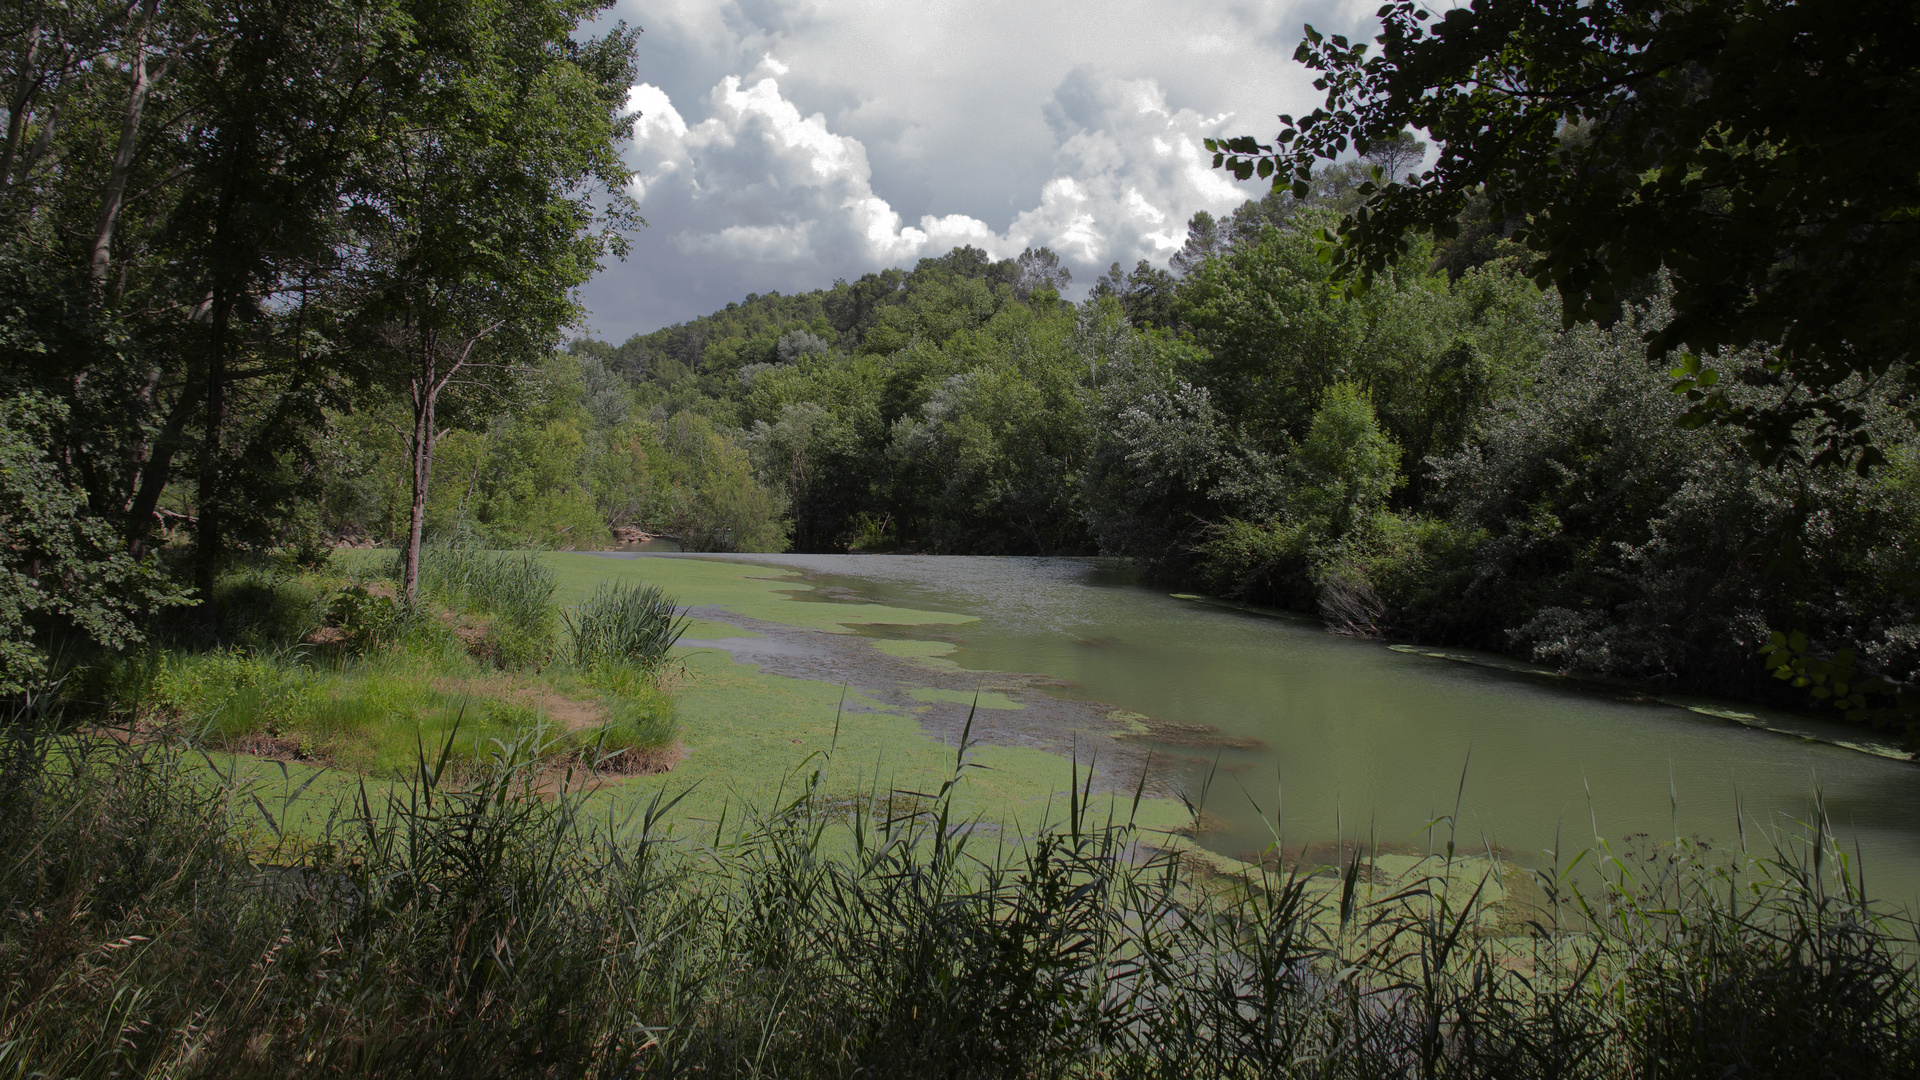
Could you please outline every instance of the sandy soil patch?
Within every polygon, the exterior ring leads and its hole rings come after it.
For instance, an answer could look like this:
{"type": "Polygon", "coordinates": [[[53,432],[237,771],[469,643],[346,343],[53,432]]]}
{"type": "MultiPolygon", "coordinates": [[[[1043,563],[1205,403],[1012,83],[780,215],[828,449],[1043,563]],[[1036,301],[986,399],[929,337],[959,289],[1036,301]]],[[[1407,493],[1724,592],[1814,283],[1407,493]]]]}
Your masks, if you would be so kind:
{"type": "Polygon", "coordinates": [[[609,711],[604,704],[596,701],[584,701],[564,696],[548,687],[524,682],[503,676],[462,678],[445,677],[434,680],[430,685],[436,691],[444,694],[506,701],[532,708],[551,722],[568,730],[577,730],[599,726],[608,720],[609,711]]]}

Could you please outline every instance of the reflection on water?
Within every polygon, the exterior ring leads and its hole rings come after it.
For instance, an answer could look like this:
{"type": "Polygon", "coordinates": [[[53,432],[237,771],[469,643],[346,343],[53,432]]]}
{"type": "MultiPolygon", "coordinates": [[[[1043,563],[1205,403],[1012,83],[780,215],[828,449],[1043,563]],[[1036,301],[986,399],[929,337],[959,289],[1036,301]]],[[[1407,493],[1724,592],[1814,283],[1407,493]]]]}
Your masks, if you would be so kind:
{"type": "MultiPolygon", "coordinates": [[[[1331,840],[1339,820],[1346,834],[1373,832],[1382,843],[1426,845],[1426,824],[1452,811],[1465,769],[1459,840],[1494,845],[1534,862],[1562,836],[1569,853],[1602,835],[1617,845],[1638,834],[1670,839],[1673,833],[1736,842],[1735,800],[1744,806],[1750,843],[1766,829],[1808,820],[1816,787],[1844,844],[1865,856],[1869,888],[1882,897],[1912,901],[1920,892],[1920,765],[1760,731],[1625,693],[1574,686],[1326,634],[1310,621],[1280,619],[1181,598],[1136,584],[1124,564],[1091,559],[857,556],[727,556],[802,569],[836,601],[864,600],[977,615],[981,621],[938,630],[959,647],[947,657],[971,670],[1041,673],[1072,685],[1051,693],[1100,701],[1147,716],[1170,735],[1158,752],[1196,793],[1211,771],[1208,847],[1243,857],[1270,844],[1276,812],[1286,846],[1331,840]],[[1216,739],[1189,737],[1216,728],[1216,739]]],[[[1823,727],[1802,718],[1785,718],[1805,731],[1823,727]]]]}

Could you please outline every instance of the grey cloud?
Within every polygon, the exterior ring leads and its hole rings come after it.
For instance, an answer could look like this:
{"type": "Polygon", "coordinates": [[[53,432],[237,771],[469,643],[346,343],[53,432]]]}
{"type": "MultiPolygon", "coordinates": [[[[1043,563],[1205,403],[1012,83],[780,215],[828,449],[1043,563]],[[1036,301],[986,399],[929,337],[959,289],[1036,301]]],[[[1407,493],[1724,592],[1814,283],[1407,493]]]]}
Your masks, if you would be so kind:
{"type": "Polygon", "coordinates": [[[656,104],[630,159],[645,178],[642,211],[653,225],[636,236],[631,259],[607,267],[585,291],[595,332],[615,339],[710,311],[750,292],[813,288],[970,241],[1008,255],[1027,243],[1047,243],[1068,258],[1083,283],[1113,260],[1163,259],[1194,209],[1221,209],[1257,192],[1250,185],[1236,189],[1192,160],[1199,136],[1218,130],[1264,132],[1275,113],[1309,107],[1317,96],[1290,55],[1303,21],[1334,29],[1371,16],[1373,3],[1245,4],[1116,0],[1036,6],[1021,0],[965,0],[937,5],[880,0],[762,0],[629,2],[610,14],[642,26],[640,77],[656,104]]]}

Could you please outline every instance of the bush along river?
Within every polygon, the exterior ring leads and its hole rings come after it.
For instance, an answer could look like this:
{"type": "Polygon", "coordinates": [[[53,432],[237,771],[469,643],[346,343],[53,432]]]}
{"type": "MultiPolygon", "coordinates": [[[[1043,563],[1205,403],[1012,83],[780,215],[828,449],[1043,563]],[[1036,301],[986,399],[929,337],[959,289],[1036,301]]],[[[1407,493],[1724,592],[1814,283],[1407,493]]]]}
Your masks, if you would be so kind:
{"type": "MultiPolygon", "coordinates": [[[[1234,607],[1135,584],[1123,563],[1083,558],[779,555],[696,556],[622,552],[561,558],[745,562],[793,575],[781,595],[798,605],[849,605],[802,619],[765,617],[770,608],[696,603],[694,649],[713,648],[774,674],[846,684],[873,708],[899,710],[952,743],[972,712],[974,740],[1096,759],[1108,788],[1201,804],[1200,845],[1223,856],[1250,861],[1274,850],[1325,858],[1339,837],[1409,854],[1455,844],[1537,867],[1602,843],[1616,854],[1682,838],[1761,851],[1780,838],[1804,838],[1820,804],[1842,850],[1859,858],[1870,894],[1903,906],[1920,899],[1920,766],[1860,730],[1743,706],[1566,679],[1502,658],[1350,639],[1327,633],[1313,620],[1234,607]]],[[[671,587],[679,566],[627,567],[671,587]]]]}

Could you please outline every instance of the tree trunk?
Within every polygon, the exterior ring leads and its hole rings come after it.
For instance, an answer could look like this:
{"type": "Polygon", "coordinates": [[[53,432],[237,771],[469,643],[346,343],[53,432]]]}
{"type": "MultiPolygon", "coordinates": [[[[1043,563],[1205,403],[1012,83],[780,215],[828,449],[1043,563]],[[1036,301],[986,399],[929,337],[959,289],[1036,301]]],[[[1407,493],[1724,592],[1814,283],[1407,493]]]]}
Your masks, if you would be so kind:
{"type": "Polygon", "coordinates": [[[403,561],[403,597],[409,609],[418,603],[418,583],[425,510],[431,475],[432,457],[435,441],[435,408],[438,394],[443,384],[436,376],[433,345],[430,338],[421,346],[418,371],[412,381],[413,411],[413,427],[409,442],[412,472],[412,497],[408,535],[403,561]]]}
{"type": "Polygon", "coordinates": [[[4,146],[0,146],[0,189],[11,185],[13,172],[21,142],[24,137],[29,109],[38,80],[35,76],[35,65],[38,58],[41,39],[41,26],[36,22],[26,33],[28,44],[20,67],[18,84],[9,96],[9,124],[4,146]]]}
{"type": "Polygon", "coordinates": [[[124,526],[130,549],[137,558],[144,555],[159,500],[172,476],[172,460],[181,443],[181,435],[198,402],[190,379],[188,387],[183,388],[158,437],[154,440],[148,459],[140,468],[138,483],[128,507],[124,526]]]}
{"type": "Polygon", "coordinates": [[[112,234],[124,199],[126,186],[139,136],[140,122],[155,74],[149,73],[144,38],[156,11],[158,0],[147,0],[143,14],[133,32],[132,86],[120,134],[97,218],[90,259],[90,277],[96,289],[105,287],[110,266],[112,234]]]}
{"type": "Polygon", "coordinates": [[[425,509],[431,474],[433,450],[441,433],[435,430],[437,401],[439,394],[468,363],[480,341],[501,325],[496,322],[464,338],[458,350],[442,349],[444,338],[436,331],[421,331],[419,335],[417,365],[410,382],[414,411],[413,430],[409,439],[412,462],[412,502],[407,543],[403,558],[403,594],[406,605],[412,606],[418,601],[418,578],[425,509]],[[444,372],[439,365],[440,358],[448,361],[444,372]]]}
{"type": "MultiPolygon", "coordinates": [[[[195,547],[195,584],[203,599],[210,599],[214,576],[222,559],[224,544],[225,479],[223,434],[226,417],[226,394],[234,309],[252,280],[251,264],[260,258],[261,238],[256,225],[243,236],[243,226],[235,220],[243,189],[258,183],[249,173],[258,165],[253,159],[258,133],[253,116],[242,114],[231,133],[221,132],[228,138],[211,241],[211,300],[204,387],[203,435],[198,482],[199,517],[195,547]]],[[[265,76],[257,75],[249,84],[256,93],[265,76]]]]}
{"type": "Polygon", "coordinates": [[[195,584],[203,599],[210,599],[223,545],[221,506],[223,491],[223,455],[222,434],[225,418],[226,356],[233,299],[231,288],[220,288],[213,307],[208,353],[198,491],[200,510],[195,543],[195,584]]]}

